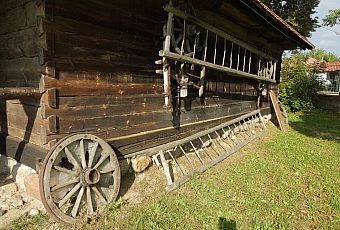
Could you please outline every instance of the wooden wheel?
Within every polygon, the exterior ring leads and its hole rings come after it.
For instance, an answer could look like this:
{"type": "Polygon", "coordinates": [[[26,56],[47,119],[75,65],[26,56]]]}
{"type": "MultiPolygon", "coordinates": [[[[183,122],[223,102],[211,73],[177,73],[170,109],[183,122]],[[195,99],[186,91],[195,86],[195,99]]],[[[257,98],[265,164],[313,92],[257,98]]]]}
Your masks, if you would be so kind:
{"type": "MultiPolygon", "coordinates": [[[[179,54],[187,56],[193,56],[198,53],[202,51],[202,48],[199,43],[200,32],[198,26],[194,24],[192,24],[187,21],[175,16],[173,20],[171,31],[171,46],[174,51],[179,54]]],[[[186,2],[175,6],[176,8],[185,12],[190,15],[195,16],[195,11],[193,7],[190,3],[186,2]]]]}
{"type": "Polygon", "coordinates": [[[202,51],[202,46],[201,48],[199,39],[200,35],[200,31],[196,25],[185,22],[181,19],[175,16],[174,20],[171,39],[171,44],[172,48],[176,53],[181,54],[187,56],[191,56],[196,55],[202,51]],[[183,39],[184,36],[184,41],[183,39]]]}
{"type": "Polygon", "coordinates": [[[40,190],[42,201],[48,213],[57,220],[69,224],[73,224],[80,218],[93,215],[101,207],[113,201],[117,198],[120,186],[120,169],[118,160],[115,153],[108,143],[93,135],[87,134],[75,134],[67,137],[59,141],[47,155],[45,158],[39,173],[40,181],[40,190]]]}

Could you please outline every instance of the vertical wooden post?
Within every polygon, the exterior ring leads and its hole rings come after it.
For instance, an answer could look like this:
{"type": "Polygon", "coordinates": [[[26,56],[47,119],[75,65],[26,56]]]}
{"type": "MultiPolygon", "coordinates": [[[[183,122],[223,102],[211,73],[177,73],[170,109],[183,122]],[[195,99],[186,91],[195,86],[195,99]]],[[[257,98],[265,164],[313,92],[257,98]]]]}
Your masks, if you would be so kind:
{"type": "Polygon", "coordinates": [[[239,70],[239,66],[240,56],[240,51],[241,47],[239,46],[238,45],[238,50],[237,63],[237,68],[235,69],[239,70]]]}
{"type": "MultiPolygon", "coordinates": [[[[200,82],[199,97],[202,97],[204,92],[204,82],[205,82],[204,80],[206,71],[206,67],[202,66],[204,67],[201,67],[200,78],[200,82]]],[[[204,45],[204,48],[203,61],[206,61],[207,53],[208,42],[209,30],[206,30],[206,37],[204,45]]]]}
{"type": "Polygon", "coordinates": [[[247,51],[248,50],[244,49],[244,53],[243,64],[243,72],[245,72],[245,68],[246,64],[245,66],[246,62],[246,57],[247,51]]]}
{"type": "Polygon", "coordinates": [[[252,53],[250,52],[249,56],[249,60],[248,73],[250,73],[251,65],[252,57],[251,59],[252,53]]]}
{"type": "Polygon", "coordinates": [[[233,52],[233,45],[234,47],[233,43],[234,44],[232,41],[231,45],[231,49],[230,58],[230,66],[228,67],[232,68],[233,52]]]}
{"type": "Polygon", "coordinates": [[[225,64],[226,50],[226,39],[224,39],[224,51],[223,55],[222,66],[226,65],[225,64]]]}
{"type": "Polygon", "coordinates": [[[215,44],[214,55],[214,59],[213,63],[216,64],[216,60],[217,50],[217,42],[218,38],[216,33],[215,38],[215,44]]]}
{"type": "MultiPolygon", "coordinates": [[[[166,108],[170,108],[171,102],[171,87],[170,70],[170,66],[167,59],[165,58],[163,58],[163,70],[164,90],[165,102],[164,107],[166,108]]],[[[164,51],[170,52],[171,37],[173,24],[173,15],[172,13],[168,13],[168,18],[167,22],[166,35],[164,45],[164,51]]]]}
{"type": "Polygon", "coordinates": [[[257,56],[259,57],[258,65],[258,69],[257,74],[258,76],[262,76],[261,71],[260,73],[261,69],[261,56],[257,56]]]}

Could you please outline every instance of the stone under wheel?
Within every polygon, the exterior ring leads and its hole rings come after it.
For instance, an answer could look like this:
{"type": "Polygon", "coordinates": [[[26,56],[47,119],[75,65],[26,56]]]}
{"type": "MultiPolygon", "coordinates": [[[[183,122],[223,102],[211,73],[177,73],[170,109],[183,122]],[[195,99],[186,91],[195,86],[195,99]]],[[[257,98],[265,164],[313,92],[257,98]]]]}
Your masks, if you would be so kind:
{"type": "Polygon", "coordinates": [[[47,155],[44,160],[40,169],[39,175],[40,190],[42,201],[48,213],[56,220],[69,224],[73,224],[80,218],[93,215],[102,207],[111,202],[115,201],[118,195],[120,187],[120,169],[117,157],[110,145],[98,137],[88,134],[76,134],[67,137],[59,141],[47,155]]]}

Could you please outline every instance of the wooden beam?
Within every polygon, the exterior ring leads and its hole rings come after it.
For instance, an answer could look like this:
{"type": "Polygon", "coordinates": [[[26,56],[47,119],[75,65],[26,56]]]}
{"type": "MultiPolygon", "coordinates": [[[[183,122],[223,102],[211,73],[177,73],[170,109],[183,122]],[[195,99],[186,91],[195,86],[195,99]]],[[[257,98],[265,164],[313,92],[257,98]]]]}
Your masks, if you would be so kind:
{"type": "Polygon", "coordinates": [[[196,59],[182,55],[176,54],[171,52],[167,52],[162,50],[159,52],[159,56],[169,58],[178,61],[195,64],[195,65],[204,66],[208,68],[227,73],[234,76],[239,77],[247,78],[256,80],[261,81],[276,83],[276,81],[275,80],[263,78],[256,75],[240,71],[227,67],[214,64],[197,59],[196,59]]]}
{"type": "Polygon", "coordinates": [[[17,99],[29,97],[34,97],[39,98],[41,97],[41,93],[40,93],[38,88],[26,87],[8,87],[4,88],[0,88],[0,99],[17,99]]]}
{"type": "Polygon", "coordinates": [[[286,128],[284,124],[284,120],[282,115],[281,112],[278,102],[278,100],[275,94],[271,89],[269,92],[270,97],[274,110],[280,129],[284,132],[286,131],[286,128]]]}

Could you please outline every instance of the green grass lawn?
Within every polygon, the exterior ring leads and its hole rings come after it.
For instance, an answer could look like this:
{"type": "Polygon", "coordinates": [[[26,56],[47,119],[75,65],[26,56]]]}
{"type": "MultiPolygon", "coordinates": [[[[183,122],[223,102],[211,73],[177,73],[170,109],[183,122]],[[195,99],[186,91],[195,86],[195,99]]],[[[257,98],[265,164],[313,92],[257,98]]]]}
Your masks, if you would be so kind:
{"type": "MultiPolygon", "coordinates": [[[[149,202],[142,205],[122,205],[116,209],[117,204],[112,205],[105,210],[97,220],[81,227],[85,229],[340,229],[340,114],[316,110],[314,112],[290,114],[290,127],[287,133],[280,132],[277,128],[270,126],[263,136],[245,147],[233,155],[172,193],[160,194],[149,202]]],[[[46,217],[41,217],[36,221],[27,222],[21,219],[13,223],[13,228],[37,229],[46,224],[46,217]]]]}

